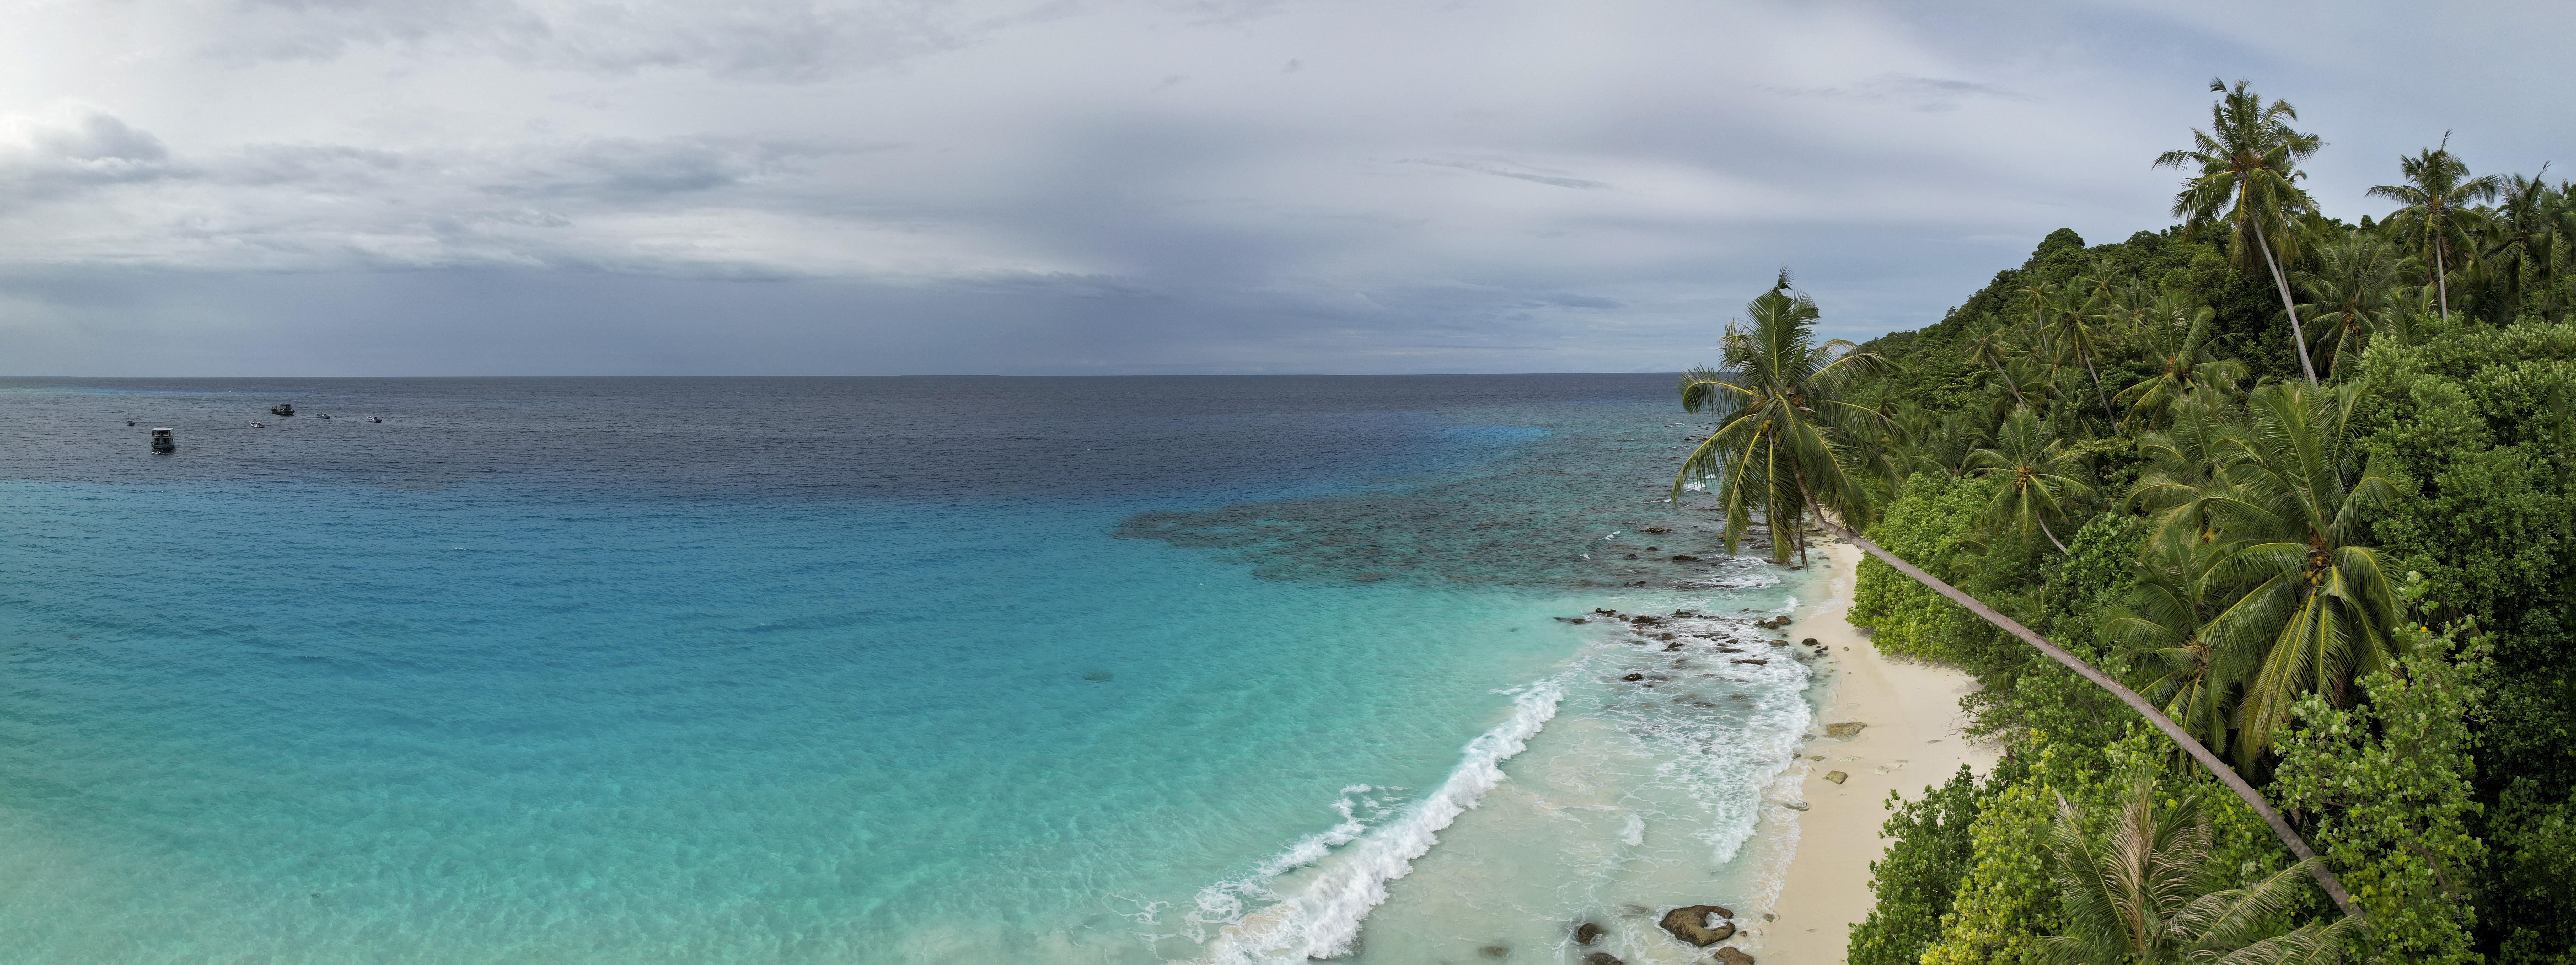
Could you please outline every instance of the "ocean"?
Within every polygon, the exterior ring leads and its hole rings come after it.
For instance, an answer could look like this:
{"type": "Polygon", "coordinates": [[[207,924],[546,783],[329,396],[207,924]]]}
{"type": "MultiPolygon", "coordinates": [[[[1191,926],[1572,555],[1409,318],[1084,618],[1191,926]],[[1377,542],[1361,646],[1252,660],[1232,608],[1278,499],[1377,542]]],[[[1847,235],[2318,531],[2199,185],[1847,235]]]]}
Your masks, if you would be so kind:
{"type": "Polygon", "coordinates": [[[1689,960],[1652,917],[1675,903],[1763,904],[1796,837],[1781,776],[1812,717],[1818,670],[1750,623],[1815,597],[1813,574],[1723,554],[1708,514],[1661,501],[1698,422],[1678,410],[1669,374],[1405,377],[0,380],[0,840],[0,960],[40,962],[849,962],[934,963],[1565,962],[1602,949],[1635,963],[1689,960]],[[153,426],[175,428],[176,452],[148,451],[153,426]],[[1571,929],[1586,920],[1609,932],[1578,950],[1571,929]]]}

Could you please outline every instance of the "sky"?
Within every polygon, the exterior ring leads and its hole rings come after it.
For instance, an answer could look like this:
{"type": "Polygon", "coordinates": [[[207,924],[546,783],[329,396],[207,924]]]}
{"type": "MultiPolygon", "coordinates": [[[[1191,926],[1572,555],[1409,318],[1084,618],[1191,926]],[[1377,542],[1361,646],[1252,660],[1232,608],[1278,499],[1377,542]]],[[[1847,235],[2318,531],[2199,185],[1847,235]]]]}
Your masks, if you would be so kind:
{"type": "Polygon", "coordinates": [[[1714,360],[1717,333],[1784,266],[1821,304],[1828,334],[1856,339],[1929,325],[2060,226],[2099,244],[2165,226],[2179,174],[2149,162],[2208,124],[2211,78],[2250,79],[2329,143],[2309,164],[2311,190],[2331,216],[2383,215],[2364,190],[2396,179],[2396,158],[2443,139],[2477,170],[2529,173],[2560,157],[2576,6],[2217,2],[2182,0],[1986,4],[1692,0],[725,0],[14,0],[0,55],[0,374],[117,376],[1154,374],[1670,371],[1714,360]]]}

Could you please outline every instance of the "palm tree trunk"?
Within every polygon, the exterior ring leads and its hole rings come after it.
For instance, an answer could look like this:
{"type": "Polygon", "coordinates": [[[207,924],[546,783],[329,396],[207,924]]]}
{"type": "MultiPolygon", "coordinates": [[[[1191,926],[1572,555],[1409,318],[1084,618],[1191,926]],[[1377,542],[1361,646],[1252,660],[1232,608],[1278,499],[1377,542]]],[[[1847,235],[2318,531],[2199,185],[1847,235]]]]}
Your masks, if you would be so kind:
{"type": "MultiPolygon", "coordinates": [[[[2044,654],[2112,694],[2148,720],[2233,791],[2266,822],[2295,856],[2304,861],[2315,858],[2315,853],[2277,811],[2236,772],[2149,702],[2107,675],[1974,598],[1919,569],[1854,532],[1817,513],[1819,523],[1910,578],[1957,603],[1974,614],[2035,647],[2044,654]]],[[[2349,916],[2361,917],[2360,909],[2328,868],[2321,861],[2311,867],[2318,884],[2349,916]]]]}
{"type": "Polygon", "coordinates": [[[2285,279],[2259,223],[2248,221],[2254,228],[2268,266],[2275,281],[2293,329],[2294,343],[2303,371],[2308,381],[2313,385],[2318,381],[2308,355],[2302,330],[2296,314],[2293,300],[2285,279]]]}
{"type": "Polygon", "coordinates": [[[2044,535],[2060,550],[2062,554],[2071,557],[2071,550],[2054,536],[2053,532],[2046,526],[2044,518],[2040,518],[2034,513],[2034,518],[2044,535]]]}
{"type": "Polygon", "coordinates": [[[2437,290],[2442,320],[2447,322],[2447,305],[2446,262],[2443,251],[2447,248],[2447,239],[2437,238],[2434,250],[2436,261],[2437,290]]]}
{"type": "Polygon", "coordinates": [[[2085,364],[2097,390],[2097,395],[2100,399],[2107,419],[2116,424],[2117,418],[2108,402],[2107,395],[2102,388],[2099,380],[2098,373],[2089,355],[2085,357],[2085,364]]]}

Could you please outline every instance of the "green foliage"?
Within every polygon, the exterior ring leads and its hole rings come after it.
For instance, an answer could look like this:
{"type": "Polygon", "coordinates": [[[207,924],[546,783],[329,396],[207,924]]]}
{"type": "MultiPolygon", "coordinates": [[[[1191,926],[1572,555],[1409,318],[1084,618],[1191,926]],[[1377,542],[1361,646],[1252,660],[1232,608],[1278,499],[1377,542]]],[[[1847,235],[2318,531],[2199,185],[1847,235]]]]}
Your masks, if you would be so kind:
{"type": "Polygon", "coordinates": [[[2000,775],[1991,781],[1969,830],[1973,862],[1960,882],[1939,938],[1923,950],[1922,965],[2000,965],[2042,962],[2041,939],[2059,929],[2062,919],[2049,875],[2049,859],[2043,845],[2054,808],[2049,786],[2051,778],[2063,773],[2050,747],[2040,749],[2038,762],[2018,775],[2000,775]]]}
{"type": "MultiPolygon", "coordinates": [[[[1872,631],[1872,643],[1882,652],[1919,659],[1956,662],[1959,658],[1950,642],[1983,623],[1945,598],[1873,558],[1864,558],[1859,566],[1854,602],[1847,616],[1854,625],[1872,631]]],[[[1993,483],[1918,472],[1907,480],[1902,496],[1885,507],[1878,522],[1864,534],[1894,554],[1947,579],[1950,561],[1970,548],[1976,536],[1975,519],[1997,486],[1993,483]]]]}
{"type": "Polygon", "coordinates": [[[1927,788],[1922,799],[1908,803],[1892,791],[1886,806],[1893,814],[1885,824],[1881,835],[1892,840],[1883,858],[1869,865],[1877,901],[1868,917],[1852,931],[1846,960],[1854,965],[1913,965],[1941,932],[1941,923],[1974,859],[1971,829],[1980,809],[1977,781],[1965,765],[1946,784],[1927,788]]]}
{"type": "Polygon", "coordinates": [[[2478,917],[2469,895],[2486,857],[2486,847],[2469,829],[2481,807],[2473,800],[2470,720],[2481,700],[2479,645],[2457,665],[2447,659],[2453,636],[2410,633],[2411,655],[2361,679],[2368,703],[2339,710],[2312,693],[2293,709],[2294,722],[2280,738],[2283,754],[2271,794],[2280,808],[2307,819],[2308,838],[2365,911],[2376,961],[2418,963],[2478,962],[2471,930],[2478,917]]]}
{"type": "MultiPolygon", "coordinates": [[[[1881,512],[1868,534],[1887,548],[2147,695],[2289,811],[2370,914],[2370,954],[2382,961],[2576,962],[2576,324],[2576,203],[2569,184],[2519,176],[2481,180],[2440,147],[2410,158],[2394,217],[2351,225],[2315,216],[2296,169],[2316,144],[2286,107],[2225,85],[2193,148],[2166,156],[2187,175],[2176,209],[2190,224],[2096,246],[2061,228],[1930,326],[1867,342],[1894,370],[1844,386],[1844,397],[1884,416],[1882,431],[1855,444],[1897,468],[1867,485],[1881,512]],[[2474,617],[2482,656],[2449,664],[2419,623],[2464,624],[2474,617]],[[2404,613],[2386,575],[2413,570],[2426,603],[2404,613]],[[2103,498],[2030,486],[2044,472],[2086,484],[2103,498]],[[2312,351],[2324,385],[2303,384],[2301,350],[2312,351]]],[[[1863,561],[1852,617],[1884,652],[1959,665],[1980,683],[1965,703],[1974,733],[2004,744],[2007,762],[1972,791],[1959,781],[1900,808],[1879,878],[1883,909],[1856,937],[1852,960],[1951,962],[2032,961],[2073,921],[2048,884],[2044,840],[2060,793],[2088,814],[2107,807],[2114,776],[2154,770],[2162,793],[2178,798],[2211,783],[2104,691],[1876,561],[1863,561]],[[1946,899],[1929,868],[1964,868],[1946,899]]],[[[2288,868],[2288,852],[2236,797],[2211,794],[2211,866],[2240,886],[2288,868]]],[[[2282,923],[2323,925],[2334,909],[2312,890],[2282,923]]]]}

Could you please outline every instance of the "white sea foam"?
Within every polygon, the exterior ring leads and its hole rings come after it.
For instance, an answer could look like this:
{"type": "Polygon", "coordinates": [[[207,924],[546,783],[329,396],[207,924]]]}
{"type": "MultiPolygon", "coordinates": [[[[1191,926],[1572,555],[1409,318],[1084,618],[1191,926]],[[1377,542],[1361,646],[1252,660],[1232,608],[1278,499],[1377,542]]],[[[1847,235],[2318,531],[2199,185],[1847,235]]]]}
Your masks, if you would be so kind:
{"type": "Polygon", "coordinates": [[[1412,863],[1437,843],[1437,835],[1506,778],[1499,766],[1522,750],[1556,713],[1564,691],[1560,684],[1550,680],[1519,691],[1513,716],[1467,744],[1460,763],[1437,788],[1402,809],[1372,831],[1356,813],[1370,801],[1353,797],[1372,789],[1360,784],[1345,789],[1339,805],[1346,820],[1330,830],[1302,839],[1244,877],[1203,890],[1189,919],[1194,925],[1220,925],[1205,960],[1216,965],[1297,963],[1349,953],[1368,913],[1387,899],[1387,884],[1410,873],[1412,863]],[[1312,865],[1317,871],[1287,896],[1272,892],[1271,884],[1282,875],[1312,865]],[[1276,898],[1277,903],[1246,914],[1246,898],[1276,898]]]}

